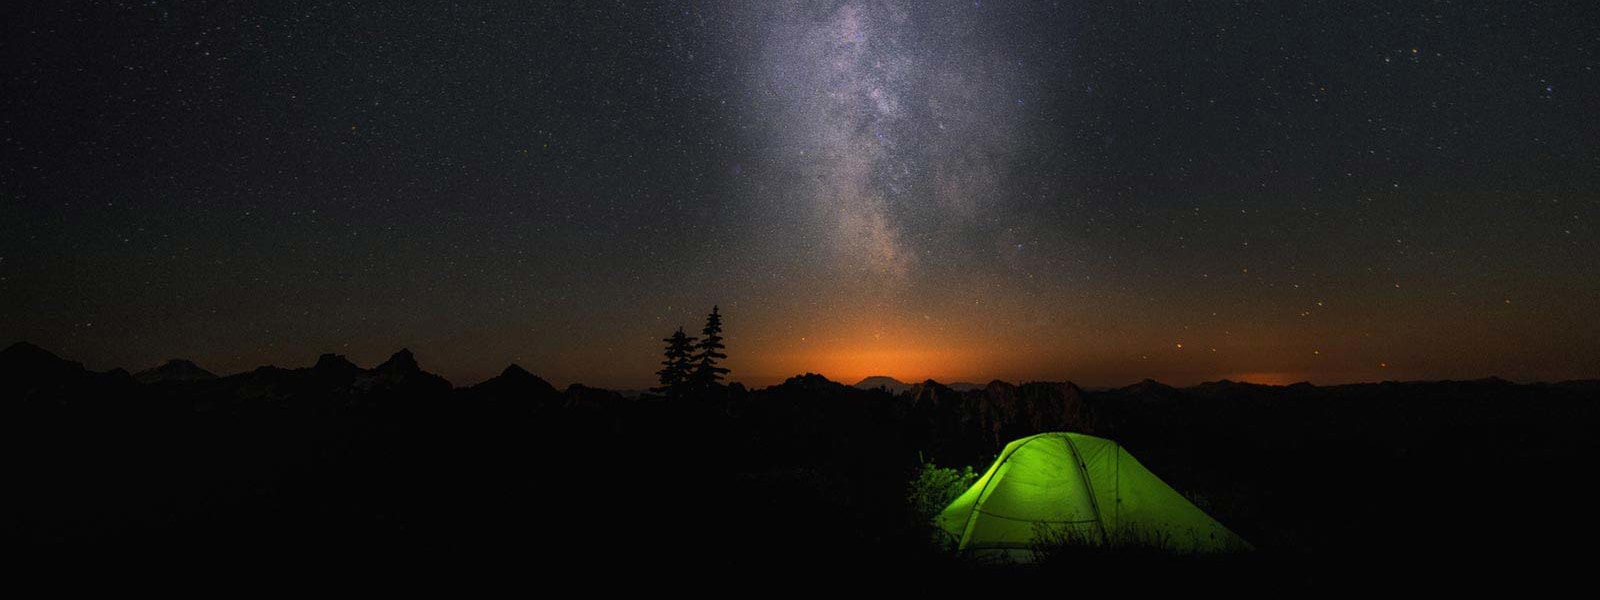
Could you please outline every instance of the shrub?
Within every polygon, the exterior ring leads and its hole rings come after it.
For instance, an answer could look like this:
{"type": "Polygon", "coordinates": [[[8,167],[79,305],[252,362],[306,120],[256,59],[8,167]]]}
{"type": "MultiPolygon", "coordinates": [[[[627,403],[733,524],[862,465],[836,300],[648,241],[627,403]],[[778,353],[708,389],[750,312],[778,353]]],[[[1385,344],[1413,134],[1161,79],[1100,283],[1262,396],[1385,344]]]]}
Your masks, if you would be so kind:
{"type": "Polygon", "coordinates": [[[921,523],[931,523],[943,509],[974,484],[978,476],[969,465],[960,469],[939,467],[931,462],[923,462],[907,487],[906,500],[921,523]]]}

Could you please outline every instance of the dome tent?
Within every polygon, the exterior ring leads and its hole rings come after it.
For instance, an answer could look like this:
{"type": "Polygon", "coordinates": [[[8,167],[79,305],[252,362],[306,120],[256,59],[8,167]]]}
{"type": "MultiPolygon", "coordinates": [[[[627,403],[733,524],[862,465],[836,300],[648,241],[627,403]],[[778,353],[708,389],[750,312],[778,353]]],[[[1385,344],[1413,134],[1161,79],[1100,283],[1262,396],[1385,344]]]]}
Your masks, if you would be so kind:
{"type": "Polygon", "coordinates": [[[1008,444],[985,474],[941,512],[935,522],[956,541],[959,549],[1004,555],[1015,560],[1028,560],[1037,535],[1046,533],[1113,545],[1126,541],[1158,544],[1174,551],[1192,553],[1224,552],[1249,548],[1248,544],[1165,484],[1114,441],[1078,433],[1052,432],[1019,439],[1008,444]]]}

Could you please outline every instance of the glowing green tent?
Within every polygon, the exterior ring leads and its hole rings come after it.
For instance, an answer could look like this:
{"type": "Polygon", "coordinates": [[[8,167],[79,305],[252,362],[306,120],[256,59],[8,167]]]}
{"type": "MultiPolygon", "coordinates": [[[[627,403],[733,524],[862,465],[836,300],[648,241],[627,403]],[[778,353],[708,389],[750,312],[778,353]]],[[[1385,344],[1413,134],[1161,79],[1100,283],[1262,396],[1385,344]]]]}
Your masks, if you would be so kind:
{"type": "Polygon", "coordinates": [[[1042,534],[1055,541],[1067,537],[1093,544],[1122,543],[1158,544],[1179,552],[1211,553],[1249,548],[1247,544],[1155,476],[1114,441],[1076,433],[1052,432],[1027,437],[1009,443],[988,471],[939,515],[936,523],[956,540],[960,549],[1005,555],[1015,560],[1029,560],[1036,536],[1042,534]]]}

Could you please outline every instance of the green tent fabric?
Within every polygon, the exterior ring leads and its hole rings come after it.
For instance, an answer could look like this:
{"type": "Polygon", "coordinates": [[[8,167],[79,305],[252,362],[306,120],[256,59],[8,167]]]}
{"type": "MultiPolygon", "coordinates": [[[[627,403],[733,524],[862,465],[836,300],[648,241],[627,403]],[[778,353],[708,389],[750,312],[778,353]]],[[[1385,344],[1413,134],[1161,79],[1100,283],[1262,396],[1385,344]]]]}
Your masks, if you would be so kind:
{"type": "Polygon", "coordinates": [[[1056,432],[1024,437],[1007,445],[988,471],[938,515],[937,525],[957,540],[959,549],[1006,555],[1014,560],[1029,560],[1036,534],[1065,535],[1091,543],[1124,542],[1155,543],[1179,552],[1206,553],[1248,549],[1249,545],[1164,483],[1114,441],[1078,433],[1056,432]]]}

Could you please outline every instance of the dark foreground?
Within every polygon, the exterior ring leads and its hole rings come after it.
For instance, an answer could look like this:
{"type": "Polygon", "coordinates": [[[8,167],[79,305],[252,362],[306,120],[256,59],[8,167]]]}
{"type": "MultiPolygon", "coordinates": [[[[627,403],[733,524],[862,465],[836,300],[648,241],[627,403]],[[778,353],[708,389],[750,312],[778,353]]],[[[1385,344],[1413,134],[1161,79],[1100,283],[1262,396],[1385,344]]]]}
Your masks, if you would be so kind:
{"type": "Polygon", "coordinates": [[[1088,393],[1068,383],[993,384],[962,393],[929,382],[902,394],[859,390],[807,375],[765,390],[721,389],[692,398],[636,399],[577,385],[562,391],[517,368],[475,387],[457,389],[420,369],[405,351],[370,371],[328,355],[310,369],[274,368],[215,379],[175,366],[138,375],[92,372],[21,343],[0,353],[7,505],[3,538],[33,558],[88,564],[105,562],[362,565],[383,569],[508,568],[545,581],[599,575],[606,585],[646,583],[630,574],[651,573],[726,582],[761,573],[811,585],[845,573],[866,573],[928,590],[992,579],[1086,587],[1317,586],[1396,578],[1427,586],[1494,581],[1536,584],[1579,577],[1600,521],[1591,505],[1600,413],[1595,382],[1520,386],[1499,380],[1274,387],[1225,382],[1178,389],[1152,383],[1088,393]],[[1135,551],[1067,551],[1031,567],[985,565],[941,552],[906,500],[906,488],[921,460],[983,470],[1005,441],[1046,430],[1074,430],[1116,439],[1148,467],[1259,549],[1251,555],[1199,558],[1135,551]]]}

